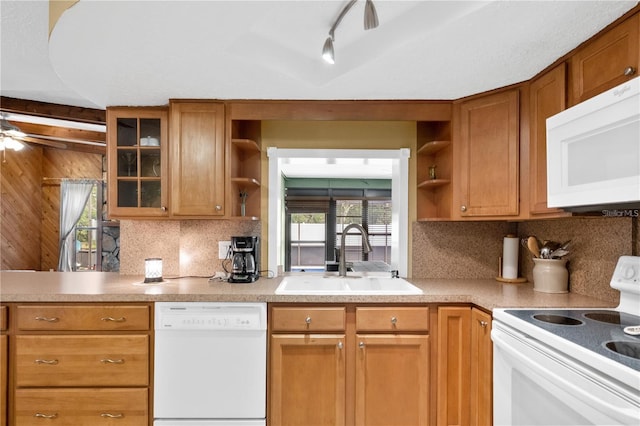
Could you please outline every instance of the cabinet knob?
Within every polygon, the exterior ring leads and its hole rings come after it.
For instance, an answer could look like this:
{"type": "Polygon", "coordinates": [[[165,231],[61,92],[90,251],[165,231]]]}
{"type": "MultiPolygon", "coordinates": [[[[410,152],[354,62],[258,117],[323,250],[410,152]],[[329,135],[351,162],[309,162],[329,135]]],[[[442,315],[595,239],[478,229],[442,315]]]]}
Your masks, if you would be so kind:
{"type": "Polygon", "coordinates": [[[60,321],[58,317],[46,317],[38,316],[34,318],[36,319],[34,320],[48,322],[52,323],[60,321]]]}
{"type": "Polygon", "coordinates": [[[337,348],[341,350],[343,349],[343,341],[342,343],[341,341],[337,343],[337,348]]]}
{"type": "Polygon", "coordinates": [[[481,326],[481,327],[486,328],[488,324],[488,322],[481,320],[479,320],[479,322],[481,326]]]}
{"type": "Polygon", "coordinates": [[[161,211],[166,212],[168,210],[166,206],[162,206],[161,209],[161,211]]]}
{"type": "Polygon", "coordinates": [[[365,343],[362,341],[359,342],[359,347],[360,349],[364,349],[365,347],[365,343]]]}
{"type": "Polygon", "coordinates": [[[310,316],[308,316],[305,318],[305,322],[307,325],[311,324],[312,320],[310,316]]]}
{"type": "Polygon", "coordinates": [[[39,418],[50,419],[54,419],[58,417],[58,414],[56,413],[52,414],[36,413],[35,412],[34,417],[39,418]]]}
{"type": "Polygon", "coordinates": [[[393,316],[394,317],[391,317],[390,321],[392,325],[396,325],[397,323],[397,317],[393,316]]]}
{"type": "Polygon", "coordinates": [[[632,66],[629,66],[624,69],[624,75],[626,76],[630,76],[635,74],[636,73],[636,69],[632,66]]]}
{"type": "Polygon", "coordinates": [[[467,207],[464,205],[462,205],[460,209],[462,211],[460,212],[465,212],[467,211],[467,207]]]}
{"type": "Polygon", "coordinates": [[[220,211],[222,210],[222,206],[220,205],[216,205],[215,208],[216,211],[220,211]]]}

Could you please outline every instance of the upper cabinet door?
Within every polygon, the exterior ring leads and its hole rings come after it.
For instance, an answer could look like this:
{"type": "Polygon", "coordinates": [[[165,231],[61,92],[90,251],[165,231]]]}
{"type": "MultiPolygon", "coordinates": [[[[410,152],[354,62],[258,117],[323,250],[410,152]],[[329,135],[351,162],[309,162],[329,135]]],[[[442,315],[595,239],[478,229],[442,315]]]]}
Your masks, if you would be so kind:
{"type": "Polygon", "coordinates": [[[224,104],[217,102],[172,101],[170,107],[170,126],[171,138],[170,159],[171,181],[171,216],[188,217],[225,217],[225,159],[224,104]]]}
{"type": "Polygon", "coordinates": [[[564,216],[569,214],[560,209],[547,207],[547,174],[546,133],[546,119],[566,109],[566,86],[565,82],[566,70],[566,65],[563,63],[531,82],[530,90],[530,198],[530,212],[532,216],[538,215],[553,216],[564,216]]]}
{"type": "Polygon", "coordinates": [[[459,147],[456,158],[459,170],[459,213],[461,217],[487,217],[518,216],[519,209],[519,90],[509,90],[465,101],[460,104],[459,125],[459,147]]]}
{"type": "Polygon", "coordinates": [[[125,218],[140,217],[151,218],[168,216],[167,205],[167,169],[167,156],[168,134],[167,130],[168,114],[165,108],[136,108],[120,107],[107,109],[107,127],[108,147],[107,151],[108,173],[108,213],[110,218],[125,218]]]}
{"type": "Polygon", "coordinates": [[[569,99],[569,105],[572,106],[616,86],[637,75],[640,64],[640,35],[639,31],[640,21],[640,15],[636,14],[610,30],[597,37],[579,49],[575,53],[569,60],[571,89],[569,99]]]}

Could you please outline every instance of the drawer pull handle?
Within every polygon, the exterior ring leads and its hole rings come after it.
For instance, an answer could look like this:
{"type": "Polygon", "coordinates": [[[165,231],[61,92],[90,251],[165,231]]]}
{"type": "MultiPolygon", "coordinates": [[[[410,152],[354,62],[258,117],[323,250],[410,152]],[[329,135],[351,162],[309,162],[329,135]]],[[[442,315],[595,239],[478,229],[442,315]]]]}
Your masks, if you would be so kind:
{"type": "Polygon", "coordinates": [[[310,316],[308,316],[305,318],[305,322],[307,325],[311,324],[312,320],[310,316]]]}
{"type": "Polygon", "coordinates": [[[50,323],[54,323],[59,321],[59,318],[57,317],[49,317],[37,316],[36,315],[35,320],[40,321],[48,322],[50,323]]]}
{"type": "Polygon", "coordinates": [[[37,418],[50,419],[54,419],[58,417],[58,415],[57,413],[51,414],[37,413],[33,416],[37,418]]]}
{"type": "Polygon", "coordinates": [[[100,319],[105,322],[126,322],[126,318],[124,317],[115,318],[113,317],[104,317],[100,319]]]}
{"type": "Polygon", "coordinates": [[[101,359],[101,362],[105,364],[124,364],[126,360],[122,359],[114,359],[104,358],[106,359],[101,359]]]}
{"type": "Polygon", "coordinates": [[[396,325],[397,323],[397,317],[393,316],[394,317],[391,317],[390,321],[392,325],[396,325]]]}
{"type": "Polygon", "coordinates": [[[44,359],[36,359],[35,362],[37,364],[54,365],[56,365],[60,362],[56,359],[52,359],[50,360],[44,359]]]}
{"type": "Polygon", "coordinates": [[[113,414],[111,413],[101,413],[101,417],[106,418],[124,418],[124,414],[120,413],[113,414]]]}

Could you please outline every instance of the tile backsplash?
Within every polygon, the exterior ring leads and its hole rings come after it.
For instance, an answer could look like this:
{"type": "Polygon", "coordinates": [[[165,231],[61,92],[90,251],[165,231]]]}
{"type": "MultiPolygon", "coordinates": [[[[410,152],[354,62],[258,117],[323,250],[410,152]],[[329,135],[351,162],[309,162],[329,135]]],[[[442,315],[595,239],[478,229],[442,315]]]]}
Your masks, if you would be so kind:
{"type": "MultiPolygon", "coordinates": [[[[570,291],[615,302],[619,299],[617,291],[610,288],[610,279],[619,256],[640,253],[637,237],[640,227],[636,218],[602,217],[570,217],[560,219],[538,220],[523,222],[419,222],[413,224],[412,245],[412,278],[470,279],[495,278],[498,274],[498,259],[502,254],[502,238],[509,233],[514,233],[521,237],[531,235],[560,241],[573,240],[568,262],[570,291]]],[[[130,220],[121,222],[121,274],[144,275],[144,259],[150,257],[163,258],[163,276],[183,276],[188,275],[211,276],[222,267],[218,258],[218,241],[228,240],[232,235],[260,235],[262,224],[258,221],[204,220],[165,221],[146,221],[130,220]]],[[[519,259],[519,275],[527,278],[531,284],[533,263],[527,252],[521,247],[519,259]]]]}
{"type": "MultiPolygon", "coordinates": [[[[618,291],[610,288],[610,279],[619,256],[637,254],[639,249],[637,238],[639,227],[637,219],[610,217],[571,217],[561,219],[537,220],[518,223],[496,222],[427,222],[415,223],[413,227],[413,278],[495,278],[498,274],[498,259],[502,254],[502,238],[508,233],[515,233],[520,237],[535,235],[541,239],[564,241],[571,239],[572,243],[568,264],[570,291],[615,302],[619,299],[618,291]]],[[[519,255],[519,275],[527,278],[531,283],[533,263],[529,254],[521,247],[519,255]]]]}
{"type": "Polygon", "coordinates": [[[222,271],[221,262],[218,258],[218,241],[228,241],[231,236],[254,235],[260,235],[261,224],[257,221],[223,220],[144,221],[136,220],[122,220],[121,225],[121,257],[120,273],[127,275],[144,275],[144,258],[158,257],[163,259],[163,276],[212,276],[215,272],[222,271]]]}

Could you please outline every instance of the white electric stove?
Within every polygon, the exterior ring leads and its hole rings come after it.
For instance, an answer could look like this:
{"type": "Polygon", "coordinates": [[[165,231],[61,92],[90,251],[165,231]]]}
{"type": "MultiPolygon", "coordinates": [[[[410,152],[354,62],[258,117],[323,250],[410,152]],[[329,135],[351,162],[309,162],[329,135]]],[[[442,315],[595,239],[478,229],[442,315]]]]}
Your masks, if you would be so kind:
{"type": "Polygon", "coordinates": [[[620,303],[616,309],[495,309],[492,334],[494,346],[494,425],[640,425],[640,257],[621,256],[612,277],[611,286],[620,291],[620,303]]]}

